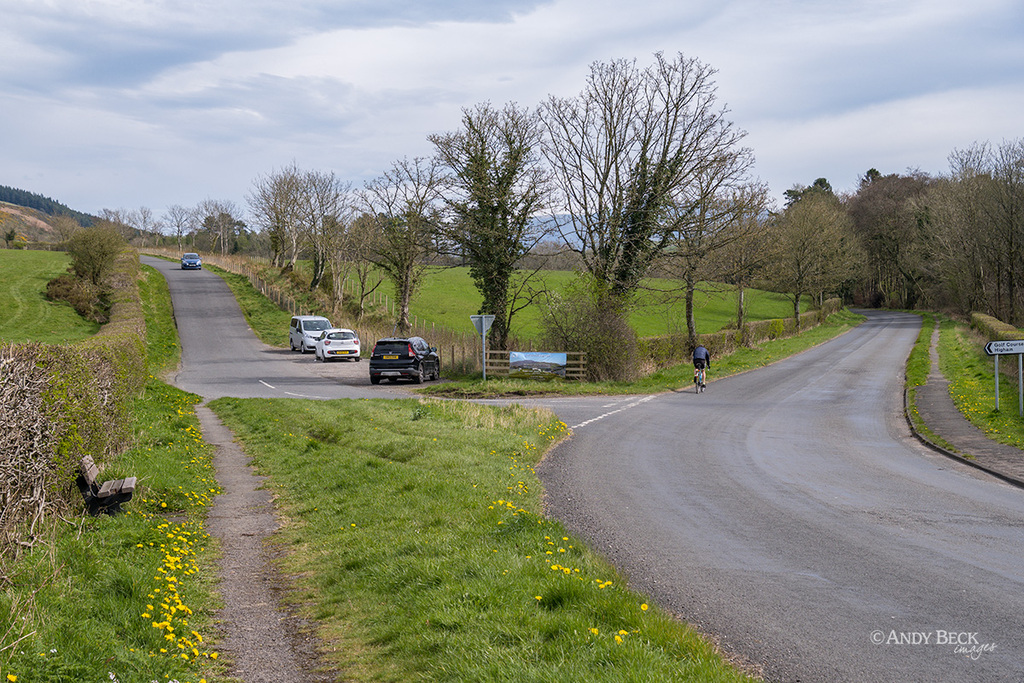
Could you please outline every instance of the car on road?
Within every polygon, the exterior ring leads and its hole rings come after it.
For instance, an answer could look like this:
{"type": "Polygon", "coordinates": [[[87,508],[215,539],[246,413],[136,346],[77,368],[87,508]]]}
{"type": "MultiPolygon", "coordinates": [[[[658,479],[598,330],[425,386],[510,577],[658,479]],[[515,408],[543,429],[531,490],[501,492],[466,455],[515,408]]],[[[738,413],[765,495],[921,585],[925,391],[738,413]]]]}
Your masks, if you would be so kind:
{"type": "Polygon", "coordinates": [[[396,380],[404,378],[420,383],[428,379],[439,379],[441,362],[435,347],[431,347],[423,338],[415,337],[393,337],[381,339],[377,341],[370,357],[369,371],[371,384],[378,384],[383,379],[396,380]]]}
{"type": "Polygon", "coordinates": [[[289,342],[291,350],[303,353],[315,350],[316,342],[323,332],[334,327],[326,316],[300,315],[291,317],[289,332],[289,342]]]}
{"type": "Polygon", "coordinates": [[[360,341],[356,332],[350,329],[338,328],[332,328],[324,331],[316,341],[315,350],[315,356],[317,360],[327,361],[339,359],[350,359],[356,361],[361,361],[360,352],[360,341]]]}
{"type": "Polygon", "coordinates": [[[184,253],[180,260],[180,265],[181,269],[201,269],[202,265],[201,257],[196,253],[184,253]]]}

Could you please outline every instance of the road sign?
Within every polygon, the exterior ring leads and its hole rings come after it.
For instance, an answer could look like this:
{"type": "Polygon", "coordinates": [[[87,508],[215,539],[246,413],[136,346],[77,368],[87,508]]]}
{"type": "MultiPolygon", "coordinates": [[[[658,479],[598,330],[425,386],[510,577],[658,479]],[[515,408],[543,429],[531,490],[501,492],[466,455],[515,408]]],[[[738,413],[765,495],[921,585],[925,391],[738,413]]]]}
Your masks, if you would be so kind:
{"type": "Polygon", "coordinates": [[[996,355],[1024,354],[1024,340],[1002,340],[1000,341],[991,341],[986,344],[985,349],[986,354],[991,356],[996,355]]]}
{"type": "Polygon", "coordinates": [[[478,333],[482,335],[486,333],[492,325],[495,317],[494,315],[472,315],[470,317],[478,333]]]}
{"type": "Polygon", "coordinates": [[[481,335],[482,353],[482,360],[483,380],[486,381],[486,334],[493,322],[495,317],[494,315],[472,315],[470,317],[477,331],[481,335]]]}

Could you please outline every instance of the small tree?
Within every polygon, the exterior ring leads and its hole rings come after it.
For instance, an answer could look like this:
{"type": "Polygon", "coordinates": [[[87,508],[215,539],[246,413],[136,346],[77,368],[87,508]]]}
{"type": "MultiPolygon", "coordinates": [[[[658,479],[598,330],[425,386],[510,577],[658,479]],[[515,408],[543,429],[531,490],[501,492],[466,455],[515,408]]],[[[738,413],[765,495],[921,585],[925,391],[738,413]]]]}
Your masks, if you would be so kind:
{"type": "Polygon", "coordinates": [[[68,252],[72,260],[72,268],[77,277],[84,279],[96,286],[100,286],[114,265],[117,254],[125,247],[125,241],[118,228],[108,222],[104,222],[78,231],[69,239],[68,252]]]}

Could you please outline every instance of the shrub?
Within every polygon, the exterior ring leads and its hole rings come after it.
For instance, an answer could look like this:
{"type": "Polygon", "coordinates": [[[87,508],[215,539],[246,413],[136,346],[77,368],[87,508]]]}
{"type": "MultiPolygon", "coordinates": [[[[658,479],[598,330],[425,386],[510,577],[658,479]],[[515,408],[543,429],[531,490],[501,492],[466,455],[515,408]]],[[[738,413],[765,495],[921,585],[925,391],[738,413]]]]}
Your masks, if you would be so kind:
{"type": "Polygon", "coordinates": [[[107,322],[109,318],[107,308],[104,304],[101,288],[91,282],[66,273],[55,278],[47,283],[46,294],[47,298],[54,301],[64,301],[70,304],[80,316],[88,320],[103,323],[107,322]]]}
{"type": "Polygon", "coordinates": [[[600,294],[581,280],[569,288],[564,296],[551,294],[547,306],[542,315],[542,342],[556,351],[584,351],[587,355],[587,380],[592,381],[631,381],[639,375],[637,336],[628,323],[624,302],[600,294]]]}
{"type": "Polygon", "coordinates": [[[117,256],[125,246],[124,239],[113,225],[104,224],[78,230],[68,241],[68,252],[72,260],[72,269],[77,276],[99,286],[112,270],[117,256]]]}

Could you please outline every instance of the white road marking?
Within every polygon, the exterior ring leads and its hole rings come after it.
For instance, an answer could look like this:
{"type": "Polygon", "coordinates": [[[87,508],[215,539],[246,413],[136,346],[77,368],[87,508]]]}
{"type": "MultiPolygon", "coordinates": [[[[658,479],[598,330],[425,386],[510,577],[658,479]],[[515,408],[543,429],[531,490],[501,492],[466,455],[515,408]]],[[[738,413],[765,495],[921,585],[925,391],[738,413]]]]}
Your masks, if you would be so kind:
{"type": "Polygon", "coordinates": [[[277,388],[262,380],[258,380],[260,383],[267,387],[271,389],[276,390],[276,389],[277,388]]]}
{"type": "Polygon", "coordinates": [[[657,395],[649,395],[632,402],[620,408],[605,413],[591,419],[570,427],[571,431],[592,423],[614,414],[615,414],[640,405],[654,398],[657,395]]]}

